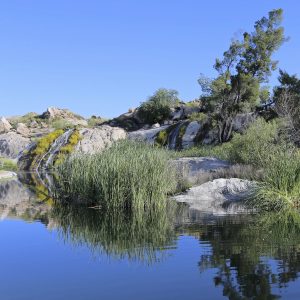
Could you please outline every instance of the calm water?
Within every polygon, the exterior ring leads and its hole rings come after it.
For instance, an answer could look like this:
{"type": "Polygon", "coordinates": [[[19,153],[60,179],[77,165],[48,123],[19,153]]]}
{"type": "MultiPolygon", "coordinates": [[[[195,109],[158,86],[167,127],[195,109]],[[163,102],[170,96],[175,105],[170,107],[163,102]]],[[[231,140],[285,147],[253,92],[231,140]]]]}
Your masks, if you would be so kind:
{"type": "Polygon", "coordinates": [[[45,189],[41,186],[36,186],[37,194],[17,181],[5,182],[0,182],[0,237],[1,241],[0,254],[0,287],[1,299],[170,299],[276,299],[281,297],[287,299],[300,299],[300,283],[298,277],[300,269],[300,232],[290,224],[272,216],[258,219],[252,216],[218,217],[209,216],[193,211],[189,211],[186,207],[170,205],[168,211],[152,216],[106,215],[91,209],[70,208],[54,206],[45,189]]]}

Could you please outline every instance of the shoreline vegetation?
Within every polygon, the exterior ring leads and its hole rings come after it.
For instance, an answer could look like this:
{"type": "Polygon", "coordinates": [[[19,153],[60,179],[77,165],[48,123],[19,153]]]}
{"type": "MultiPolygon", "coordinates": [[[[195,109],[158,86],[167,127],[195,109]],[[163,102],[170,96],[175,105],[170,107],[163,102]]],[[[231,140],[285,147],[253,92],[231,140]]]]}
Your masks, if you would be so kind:
{"type": "MultiPolygon", "coordinates": [[[[199,120],[201,125],[218,136],[210,146],[198,145],[194,148],[177,152],[169,152],[169,158],[192,156],[212,156],[231,162],[253,167],[261,175],[253,179],[258,183],[247,204],[261,211],[280,211],[299,208],[300,190],[300,161],[298,133],[300,123],[299,114],[292,113],[299,106],[300,90],[300,80],[280,70],[279,86],[274,88],[272,96],[268,88],[264,86],[272,72],[276,69],[278,62],[272,60],[272,56],[286,40],[281,22],[283,13],[281,9],[270,11],[268,15],[255,22],[254,32],[244,32],[242,40],[233,40],[221,59],[216,59],[214,67],[218,75],[214,80],[201,75],[198,81],[203,93],[200,99],[203,111],[192,115],[191,121],[199,120]],[[234,121],[239,114],[254,114],[259,106],[261,111],[242,134],[234,132],[234,121]]],[[[167,131],[159,132],[155,147],[128,142],[118,143],[108,150],[96,155],[75,157],[65,160],[58,169],[62,194],[89,200],[94,195],[98,196],[97,203],[105,207],[137,208],[141,211],[161,205],[161,200],[174,190],[177,178],[167,168],[168,155],[163,153],[163,149],[169,141],[167,131]],[[172,179],[169,183],[166,179],[172,179]]],[[[161,123],[170,115],[172,107],[179,103],[178,93],[173,90],[160,89],[138,108],[138,116],[147,124],[161,123]]],[[[181,122],[173,129],[182,140],[181,122]]]]}
{"type": "MultiPolygon", "coordinates": [[[[142,142],[126,140],[115,142],[101,152],[93,154],[79,154],[73,151],[82,137],[76,125],[72,126],[68,123],[56,122],[55,130],[40,138],[32,149],[25,151],[23,164],[29,164],[29,169],[53,169],[57,174],[57,197],[68,203],[75,203],[111,211],[126,210],[139,213],[153,211],[164,208],[168,196],[180,191],[186,190],[189,186],[170,166],[169,160],[184,157],[214,157],[239,165],[241,176],[257,183],[252,197],[247,203],[259,211],[268,211],[299,210],[300,202],[300,113],[299,109],[300,93],[300,79],[280,69],[279,84],[271,91],[266,85],[271,74],[277,67],[277,61],[272,60],[272,56],[286,40],[281,24],[283,12],[280,8],[269,12],[268,16],[256,21],[253,32],[245,32],[240,40],[233,40],[221,59],[216,59],[214,66],[217,76],[213,79],[201,75],[198,81],[202,90],[202,94],[199,99],[185,104],[183,110],[191,109],[192,113],[181,118],[176,116],[178,107],[181,102],[175,90],[159,89],[136,109],[128,113],[133,119],[117,118],[105,124],[130,130],[158,130],[155,137],[150,138],[154,145],[148,145],[142,142]],[[194,148],[184,149],[183,142],[195,131],[195,136],[190,141],[194,148]],[[237,127],[235,123],[242,114],[252,120],[237,127]]],[[[0,160],[0,169],[11,169],[16,167],[11,162],[0,160]]],[[[60,111],[62,118],[72,116],[70,112],[60,111]]],[[[59,110],[51,108],[44,117],[58,112],[59,110]]],[[[100,122],[100,118],[95,117],[94,121],[100,122]]]]}

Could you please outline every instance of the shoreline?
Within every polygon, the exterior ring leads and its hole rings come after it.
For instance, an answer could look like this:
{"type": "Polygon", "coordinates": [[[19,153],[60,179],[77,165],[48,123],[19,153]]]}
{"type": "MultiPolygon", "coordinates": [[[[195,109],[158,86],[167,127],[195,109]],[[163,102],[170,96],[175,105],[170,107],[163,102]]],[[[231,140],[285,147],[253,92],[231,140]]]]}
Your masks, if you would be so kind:
{"type": "Polygon", "coordinates": [[[0,170],[0,180],[3,180],[12,179],[18,176],[17,175],[15,172],[9,171],[0,170]]]}

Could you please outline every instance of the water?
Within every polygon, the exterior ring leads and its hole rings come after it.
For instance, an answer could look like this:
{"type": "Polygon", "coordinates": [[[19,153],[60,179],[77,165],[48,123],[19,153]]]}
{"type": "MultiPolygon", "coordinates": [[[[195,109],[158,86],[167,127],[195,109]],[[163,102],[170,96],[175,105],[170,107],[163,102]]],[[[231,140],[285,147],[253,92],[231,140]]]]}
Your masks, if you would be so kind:
{"type": "Polygon", "coordinates": [[[170,204],[167,210],[152,216],[131,216],[119,213],[114,215],[106,214],[90,209],[54,205],[47,191],[40,185],[35,185],[35,191],[17,181],[0,182],[0,237],[1,241],[0,254],[0,283],[1,299],[173,299],[278,299],[300,299],[299,273],[300,269],[300,234],[296,225],[277,215],[257,218],[256,216],[243,215],[232,217],[220,217],[205,215],[181,205],[170,204]]]}
{"type": "Polygon", "coordinates": [[[173,129],[168,138],[168,148],[172,150],[176,149],[176,144],[179,134],[181,126],[183,126],[183,123],[178,123],[176,127],[173,129]]]}

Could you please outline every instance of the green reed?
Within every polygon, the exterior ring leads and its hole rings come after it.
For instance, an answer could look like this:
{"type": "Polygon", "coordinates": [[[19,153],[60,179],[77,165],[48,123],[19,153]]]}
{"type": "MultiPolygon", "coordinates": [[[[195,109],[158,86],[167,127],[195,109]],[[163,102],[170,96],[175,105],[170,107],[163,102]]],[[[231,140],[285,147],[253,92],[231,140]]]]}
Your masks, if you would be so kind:
{"type": "Polygon", "coordinates": [[[164,207],[167,194],[173,192],[176,187],[176,177],[174,172],[170,167],[168,161],[168,152],[143,143],[129,141],[125,140],[114,144],[109,148],[100,153],[89,155],[83,154],[70,157],[61,164],[57,169],[59,177],[58,197],[63,198],[67,201],[77,202],[81,204],[98,206],[104,209],[113,210],[126,209],[137,212],[141,212],[164,207]]]}

